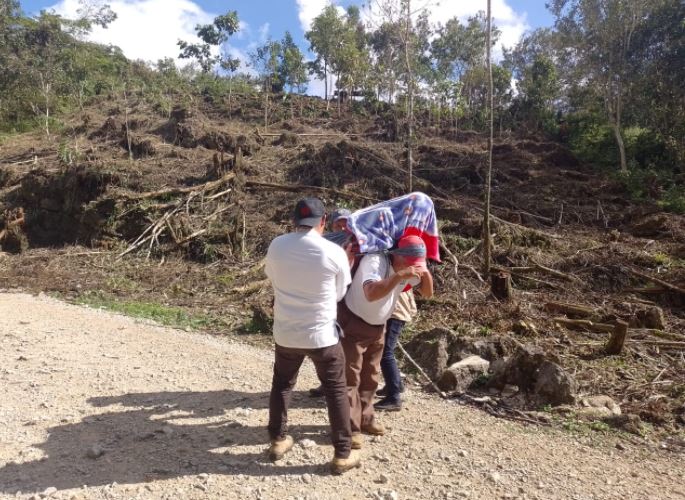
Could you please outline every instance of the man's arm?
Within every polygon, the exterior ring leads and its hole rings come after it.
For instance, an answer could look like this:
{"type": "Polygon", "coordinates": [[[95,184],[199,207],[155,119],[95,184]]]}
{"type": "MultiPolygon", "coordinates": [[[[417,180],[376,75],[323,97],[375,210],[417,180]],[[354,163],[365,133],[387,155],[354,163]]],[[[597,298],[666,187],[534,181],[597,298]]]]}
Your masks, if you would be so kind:
{"type": "Polygon", "coordinates": [[[401,281],[410,279],[414,277],[419,278],[419,271],[414,267],[408,267],[387,278],[375,281],[370,281],[364,284],[363,288],[366,299],[370,302],[376,301],[388,295],[401,281]]]}
{"type": "Polygon", "coordinates": [[[343,257],[342,254],[338,260],[338,272],[336,278],[336,301],[338,302],[343,299],[352,280],[350,270],[351,264],[349,264],[349,253],[343,257]]]}
{"type": "Polygon", "coordinates": [[[416,291],[424,298],[430,298],[434,295],[433,281],[432,274],[428,271],[424,271],[420,274],[421,282],[419,286],[416,291]]]}

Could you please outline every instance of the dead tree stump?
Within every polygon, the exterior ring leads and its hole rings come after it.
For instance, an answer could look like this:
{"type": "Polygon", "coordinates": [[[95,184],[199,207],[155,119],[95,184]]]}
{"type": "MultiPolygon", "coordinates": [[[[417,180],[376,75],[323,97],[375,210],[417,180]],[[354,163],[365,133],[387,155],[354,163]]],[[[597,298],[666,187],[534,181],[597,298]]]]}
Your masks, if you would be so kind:
{"type": "Polygon", "coordinates": [[[497,299],[504,300],[509,300],[512,296],[511,278],[510,274],[503,272],[496,272],[491,274],[491,290],[493,294],[497,299]]]}
{"type": "Polygon", "coordinates": [[[235,156],[234,163],[234,169],[237,171],[242,171],[243,167],[243,156],[242,149],[240,146],[236,146],[234,156],[235,156]]]}
{"type": "Polygon", "coordinates": [[[622,352],[627,335],[628,331],[628,323],[621,320],[617,320],[614,330],[605,348],[605,352],[610,355],[614,355],[619,354],[622,352]]]}

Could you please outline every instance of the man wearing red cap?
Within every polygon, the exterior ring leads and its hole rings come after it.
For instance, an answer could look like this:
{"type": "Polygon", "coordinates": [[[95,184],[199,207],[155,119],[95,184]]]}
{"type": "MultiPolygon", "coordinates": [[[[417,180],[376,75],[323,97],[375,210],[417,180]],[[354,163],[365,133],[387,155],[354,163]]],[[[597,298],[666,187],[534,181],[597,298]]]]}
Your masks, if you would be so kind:
{"type": "Polygon", "coordinates": [[[380,363],[383,351],[385,324],[392,314],[401,293],[414,287],[425,298],[433,296],[433,279],[426,266],[426,246],[419,236],[409,235],[400,239],[396,248],[385,254],[369,254],[362,257],[347,294],[338,306],[338,321],[344,332],[341,342],[345,353],[347,387],[350,404],[350,413],[353,449],[361,449],[363,442],[362,433],[381,435],[385,432],[384,426],[375,420],[373,402],[379,379],[380,363]]]}

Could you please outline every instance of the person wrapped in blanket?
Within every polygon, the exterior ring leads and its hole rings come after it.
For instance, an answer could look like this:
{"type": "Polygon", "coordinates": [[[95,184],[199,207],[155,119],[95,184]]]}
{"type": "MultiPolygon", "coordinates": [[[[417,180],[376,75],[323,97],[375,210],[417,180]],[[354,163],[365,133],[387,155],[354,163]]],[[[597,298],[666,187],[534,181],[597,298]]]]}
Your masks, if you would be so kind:
{"type": "Polygon", "coordinates": [[[425,298],[433,295],[433,279],[426,265],[426,257],[439,261],[437,223],[432,200],[423,193],[412,193],[347,215],[344,232],[327,234],[326,238],[346,247],[351,239],[359,246],[361,258],[353,269],[353,280],[343,300],[338,303],[338,321],[344,333],[341,343],[345,352],[347,385],[350,407],[353,450],[363,447],[363,434],[382,435],[386,430],[375,418],[373,401],[378,385],[386,325],[394,311],[401,294],[413,288],[425,298]]]}

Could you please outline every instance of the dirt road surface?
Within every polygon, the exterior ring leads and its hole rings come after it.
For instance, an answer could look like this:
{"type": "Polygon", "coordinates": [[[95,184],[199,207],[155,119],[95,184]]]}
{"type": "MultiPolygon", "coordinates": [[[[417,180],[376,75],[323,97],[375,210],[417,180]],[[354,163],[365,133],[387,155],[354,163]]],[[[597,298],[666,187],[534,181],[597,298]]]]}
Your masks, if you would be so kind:
{"type": "Polygon", "coordinates": [[[152,498],[349,499],[372,498],[425,499],[460,498],[483,499],[657,499],[685,498],[685,461],[681,455],[651,449],[597,433],[576,434],[504,421],[415,390],[408,390],[404,411],[381,416],[390,433],[366,442],[363,468],[341,476],[330,476],[325,464],[332,456],[324,404],[306,397],[305,390],[316,383],[311,364],[307,362],[299,381],[291,415],[292,431],[298,444],[282,463],[270,464],[265,453],[268,394],[273,353],[243,344],[237,339],[174,330],[101,311],[66,304],[47,297],[0,292],[0,498],[119,499],[152,498]]]}

